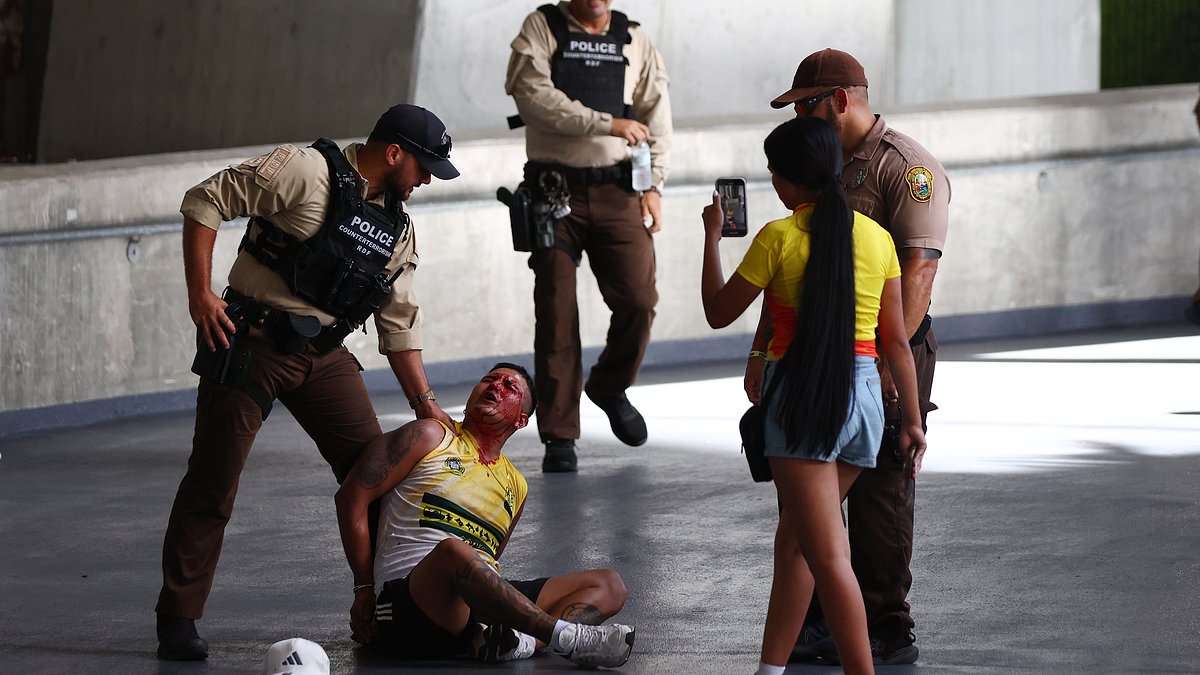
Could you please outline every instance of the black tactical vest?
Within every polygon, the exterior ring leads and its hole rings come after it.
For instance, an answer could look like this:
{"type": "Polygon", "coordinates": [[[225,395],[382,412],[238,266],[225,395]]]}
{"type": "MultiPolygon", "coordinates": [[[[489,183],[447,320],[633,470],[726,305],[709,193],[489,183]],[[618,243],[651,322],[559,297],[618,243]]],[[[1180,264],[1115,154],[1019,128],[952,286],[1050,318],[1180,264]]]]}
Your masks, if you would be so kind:
{"type": "Polygon", "coordinates": [[[408,215],[401,208],[400,201],[389,192],[383,208],[362,199],[357,174],[334,141],[322,138],[311,145],[326,158],[330,174],[329,204],[323,225],[310,239],[301,240],[284,232],[262,217],[252,218],[240,246],[259,261],[279,274],[293,293],[323,311],[358,326],[383,304],[399,271],[388,277],[385,267],[391,259],[397,244],[410,236],[408,215]],[[258,234],[252,241],[250,236],[255,229],[258,234]]]}
{"type": "MultiPolygon", "coordinates": [[[[616,10],[611,11],[609,30],[604,36],[569,30],[566,16],[554,5],[546,4],[537,8],[544,15],[558,45],[551,59],[551,76],[555,87],[591,109],[610,113],[616,118],[635,119],[633,107],[624,103],[624,85],[628,60],[623,53],[623,46],[630,43],[629,28],[640,24],[629,20],[625,14],[616,10]]],[[[514,129],[524,125],[519,115],[508,117],[509,128],[514,129]]]]}
{"type": "Polygon", "coordinates": [[[624,89],[627,61],[623,53],[623,46],[631,41],[628,31],[631,22],[623,12],[612,11],[607,35],[599,35],[569,31],[567,19],[558,7],[548,4],[537,8],[545,17],[558,45],[551,61],[552,79],[556,87],[572,98],[595,110],[611,113],[614,117],[633,118],[632,109],[624,103],[624,89]]]}

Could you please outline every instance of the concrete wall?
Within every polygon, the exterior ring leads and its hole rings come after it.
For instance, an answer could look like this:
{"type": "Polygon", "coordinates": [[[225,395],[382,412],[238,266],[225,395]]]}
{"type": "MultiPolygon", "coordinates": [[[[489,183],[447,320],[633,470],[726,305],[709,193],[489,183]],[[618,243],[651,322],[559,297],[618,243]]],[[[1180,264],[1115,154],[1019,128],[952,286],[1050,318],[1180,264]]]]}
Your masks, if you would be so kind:
{"type": "Polygon", "coordinates": [[[413,49],[420,11],[418,0],[357,0],[353,3],[283,0],[210,0],[186,2],[149,0],[54,0],[40,125],[39,162],[52,162],[243,145],[366,133],[382,110],[412,96],[413,49]]]}
{"type": "MultiPolygon", "coordinates": [[[[184,3],[147,0],[55,0],[53,7],[39,134],[39,162],[53,162],[246,145],[364,134],[384,107],[405,99],[438,111],[459,139],[506,134],[504,118],[516,110],[502,88],[510,44],[524,16],[539,3],[528,0],[359,0],[350,4],[305,0],[210,0],[184,3]]],[[[664,55],[672,81],[673,108],[678,126],[688,126],[769,114],[768,101],[789,86],[796,64],[807,54],[831,45],[854,53],[866,67],[875,104],[885,109],[897,105],[1094,91],[1098,86],[1099,0],[989,2],[985,0],[862,0],[854,3],[760,2],[749,8],[719,0],[663,0],[614,4],[642,22],[664,55]]]]}
{"type": "MultiPolygon", "coordinates": [[[[715,118],[734,118],[770,113],[769,100],[789,87],[796,66],[806,54],[831,45],[853,52],[873,75],[887,64],[893,49],[893,0],[867,0],[852,4],[801,2],[756,3],[753,12],[720,0],[629,2],[616,1],[613,6],[641,22],[664,57],[671,80],[672,105],[676,124],[684,126],[715,118]]],[[[504,118],[516,110],[503,88],[510,46],[525,16],[538,4],[527,0],[461,0],[457,2],[426,3],[421,39],[415,101],[437,110],[453,110],[454,128],[465,132],[494,134],[506,130],[504,118]],[[455,44],[459,58],[445,59],[445,45],[455,44]]],[[[878,82],[879,100],[890,100],[890,84],[881,76],[878,82]]]]}
{"type": "Polygon", "coordinates": [[[1000,3],[989,0],[899,0],[896,4],[895,57],[887,66],[886,76],[895,82],[894,97],[887,102],[905,105],[1088,92],[1099,91],[1100,19],[1099,0],[1011,0],[1000,3]]]}
{"type": "MultiPolygon", "coordinates": [[[[919,138],[947,165],[953,185],[950,237],[934,290],[934,312],[941,318],[1005,311],[1159,299],[1187,295],[1195,288],[1200,206],[1200,148],[1193,116],[1195,84],[1012,102],[1007,104],[888,114],[890,124],[919,138]]],[[[188,373],[194,336],[186,310],[176,209],[184,189],[222,166],[260,152],[260,147],[33,167],[0,167],[0,408],[1,412],[118,396],[188,389],[196,380],[188,373]]],[[[532,279],[523,255],[511,252],[504,211],[492,196],[498,184],[514,185],[523,159],[521,140],[510,138],[457,143],[453,154],[462,178],[421,188],[412,205],[423,259],[417,287],[427,314],[427,363],[530,352],[532,336],[532,279]]],[[[680,130],[673,178],[664,196],[666,228],[657,238],[660,302],[654,342],[688,341],[679,359],[713,336],[739,336],[752,330],[749,317],[719,333],[705,326],[699,304],[700,210],[710,197],[714,177],[741,174],[751,179],[750,220],[760,223],[783,212],[769,187],[760,148],[765,133],[788,115],[781,112],[768,121],[680,130]]],[[[585,265],[581,273],[581,319],[585,345],[602,344],[607,315],[585,265]]],[[[222,286],[242,229],[233,223],[219,234],[213,285],[222,286]]],[[[383,368],[372,337],[358,334],[350,344],[368,368],[383,368]]],[[[725,243],[727,271],[738,261],[747,241],[725,243]]]]}
{"type": "MultiPolygon", "coordinates": [[[[830,46],[851,52],[865,65],[876,107],[1098,91],[1099,87],[1099,0],[1067,0],[1051,3],[1023,0],[999,4],[988,0],[865,0],[853,3],[763,2],[744,7],[717,0],[665,0],[639,3],[617,1],[614,5],[642,23],[663,55],[672,81],[671,94],[677,125],[688,126],[766,114],[769,100],[788,88],[797,63],[808,53],[830,46]]],[[[449,111],[456,131],[492,135],[504,131],[504,117],[516,111],[502,89],[509,48],[523,18],[536,5],[526,0],[463,0],[425,3],[414,100],[433,109],[449,111]],[[447,58],[447,45],[454,45],[456,58],[447,58]]]]}

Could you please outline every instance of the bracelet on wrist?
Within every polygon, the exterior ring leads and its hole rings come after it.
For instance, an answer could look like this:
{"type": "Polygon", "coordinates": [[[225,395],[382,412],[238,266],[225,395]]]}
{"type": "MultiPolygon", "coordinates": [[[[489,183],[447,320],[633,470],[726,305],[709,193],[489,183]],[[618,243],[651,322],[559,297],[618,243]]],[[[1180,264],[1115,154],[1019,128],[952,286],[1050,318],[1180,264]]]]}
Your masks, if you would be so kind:
{"type": "Polygon", "coordinates": [[[748,358],[760,358],[766,360],[768,355],[763,351],[755,350],[751,350],[749,353],[748,358]]]}
{"type": "Polygon", "coordinates": [[[356,595],[359,591],[368,590],[375,588],[373,583],[367,583],[353,586],[353,591],[356,595]]]}
{"type": "Polygon", "coordinates": [[[436,401],[436,396],[432,390],[428,390],[408,400],[411,408],[415,409],[425,401],[436,401]]]}

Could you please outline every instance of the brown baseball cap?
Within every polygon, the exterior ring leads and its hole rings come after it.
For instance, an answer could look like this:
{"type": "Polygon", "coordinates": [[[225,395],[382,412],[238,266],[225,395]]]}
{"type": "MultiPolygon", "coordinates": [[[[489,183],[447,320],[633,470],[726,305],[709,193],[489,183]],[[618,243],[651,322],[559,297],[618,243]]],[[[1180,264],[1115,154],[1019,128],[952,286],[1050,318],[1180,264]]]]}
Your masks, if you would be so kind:
{"type": "Polygon", "coordinates": [[[833,87],[867,86],[867,79],[862,65],[851,55],[842,51],[828,48],[809,55],[799,64],[794,77],[791,89],[771,101],[771,106],[778,109],[815,95],[833,87]]]}

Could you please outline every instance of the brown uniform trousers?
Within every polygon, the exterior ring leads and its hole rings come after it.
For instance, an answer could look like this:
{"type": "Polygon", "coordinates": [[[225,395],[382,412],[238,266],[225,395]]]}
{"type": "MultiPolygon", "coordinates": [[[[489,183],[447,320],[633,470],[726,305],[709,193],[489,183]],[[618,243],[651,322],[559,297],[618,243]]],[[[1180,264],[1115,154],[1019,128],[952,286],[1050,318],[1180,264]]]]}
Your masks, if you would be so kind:
{"type": "MultiPolygon", "coordinates": [[[[239,478],[256,435],[265,419],[262,409],[245,391],[202,378],[198,389],[196,419],[192,453],[174,502],[163,543],[163,584],[156,609],[159,614],[194,619],[200,618],[212,584],[225,530],[234,505],[239,478]]],[[[277,352],[266,340],[251,336],[254,355],[249,380],[271,399],[281,401],[314,441],[340,484],[366,443],[382,433],[354,356],[343,347],[319,355],[311,348],[302,354],[286,355],[277,352]]]]}
{"type": "Polygon", "coordinates": [[[571,183],[571,214],[556,224],[557,247],[535,252],[529,262],[535,273],[535,381],[539,403],[536,416],[541,440],[580,438],[579,405],[583,384],[576,284],[577,265],[584,251],[606,305],[612,312],[605,347],[589,374],[589,389],[601,396],[620,394],[633,384],[647,347],[657,299],[653,237],[642,222],[639,195],[611,184],[587,186],[571,183]]]}
{"type": "MultiPolygon", "coordinates": [[[[863,471],[847,495],[848,526],[852,564],[861,589],[872,634],[885,635],[915,627],[906,598],[912,583],[910,564],[912,555],[915,491],[915,481],[911,479],[912,456],[899,447],[895,437],[886,433],[874,469],[863,471]]],[[[912,348],[916,370],[923,428],[928,413],[937,408],[930,400],[936,360],[937,345],[932,328],[923,343],[912,348]]],[[[899,410],[891,407],[885,410],[886,424],[899,424],[899,410]]]]}

